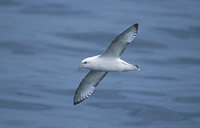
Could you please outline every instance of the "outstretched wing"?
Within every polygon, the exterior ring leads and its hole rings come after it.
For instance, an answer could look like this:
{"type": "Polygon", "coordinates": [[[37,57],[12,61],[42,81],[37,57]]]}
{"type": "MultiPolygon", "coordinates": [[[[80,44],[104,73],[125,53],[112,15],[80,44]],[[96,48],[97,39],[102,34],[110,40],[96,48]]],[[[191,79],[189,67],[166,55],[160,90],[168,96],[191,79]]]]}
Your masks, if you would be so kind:
{"type": "Polygon", "coordinates": [[[79,85],[79,86],[76,91],[74,98],[74,105],[75,105],[81,102],[89,97],[93,92],[95,88],[105,76],[107,73],[108,72],[98,71],[92,70],[84,77],[79,85]]]}
{"type": "Polygon", "coordinates": [[[102,55],[102,56],[109,57],[117,57],[121,56],[121,55],[127,47],[134,39],[136,36],[138,29],[138,24],[135,24],[129,28],[122,33],[116,38],[115,38],[106,50],[102,55]]]}

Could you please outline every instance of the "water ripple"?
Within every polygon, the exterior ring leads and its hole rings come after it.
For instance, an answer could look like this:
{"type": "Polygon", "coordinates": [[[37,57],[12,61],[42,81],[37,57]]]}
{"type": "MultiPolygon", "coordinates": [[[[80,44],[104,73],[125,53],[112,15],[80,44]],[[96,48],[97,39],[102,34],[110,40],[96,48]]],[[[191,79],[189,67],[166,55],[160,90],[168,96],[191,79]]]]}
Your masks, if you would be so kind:
{"type": "Polygon", "coordinates": [[[89,14],[90,15],[93,13],[87,10],[75,10],[72,8],[71,8],[66,4],[60,5],[62,4],[49,3],[45,5],[39,5],[41,4],[36,5],[32,5],[26,8],[20,10],[20,13],[31,15],[45,15],[62,16],[70,16],[79,15],[77,16],[87,15],[89,14]]]}
{"type": "Polygon", "coordinates": [[[178,57],[180,58],[176,58],[170,59],[170,62],[174,64],[189,65],[187,64],[192,65],[200,65],[200,58],[188,57],[178,57]]]}
{"type": "Polygon", "coordinates": [[[189,97],[184,96],[182,97],[177,97],[174,99],[178,102],[189,104],[200,104],[200,97],[191,96],[189,97]]]}
{"type": "Polygon", "coordinates": [[[134,117],[141,118],[144,120],[147,120],[152,122],[155,121],[179,121],[188,120],[189,118],[198,117],[200,116],[200,112],[192,113],[187,113],[179,112],[171,110],[168,109],[160,106],[155,106],[143,104],[128,102],[100,102],[96,103],[88,103],[88,105],[99,108],[104,109],[115,109],[119,108],[125,110],[129,110],[128,115],[131,117],[136,118],[134,117]]]}
{"type": "Polygon", "coordinates": [[[200,35],[200,26],[193,26],[195,27],[190,27],[187,29],[182,29],[184,30],[172,28],[161,28],[163,27],[157,28],[157,29],[165,32],[170,34],[172,36],[182,39],[186,39],[195,38],[199,39],[200,38],[199,33],[200,35]]]}
{"type": "Polygon", "coordinates": [[[20,5],[22,3],[12,0],[0,0],[0,6],[13,6],[20,5]]]}
{"type": "Polygon", "coordinates": [[[74,40],[78,40],[83,41],[96,43],[103,44],[103,45],[108,44],[109,40],[111,42],[116,36],[115,34],[103,32],[85,32],[83,33],[57,33],[56,36],[58,36],[67,39],[65,38],[70,38],[74,40]]]}
{"type": "Polygon", "coordinates": [[[18,101],[10,100],[0,99],[0,108],[12,109],[27,110],[47,110],[52,108],[51,106],[37,103],[32,103],[28,102],[18,101]]]}

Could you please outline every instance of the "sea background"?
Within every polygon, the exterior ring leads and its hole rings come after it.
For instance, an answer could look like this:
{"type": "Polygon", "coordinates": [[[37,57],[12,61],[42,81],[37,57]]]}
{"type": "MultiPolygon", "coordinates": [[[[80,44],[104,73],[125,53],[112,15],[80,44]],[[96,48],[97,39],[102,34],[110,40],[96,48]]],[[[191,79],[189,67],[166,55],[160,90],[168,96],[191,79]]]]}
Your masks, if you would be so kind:
{"type": "Polygon", "coordinates": [[[98,1],[92,0],[0,0],[0,128],[200,128],[200,0],[104,0],[98,1]],[[87,74],[88,70],[84,69],[80,71],[76,70],[79,65],[81,60],[87,57],[97,55],[102,53],[116,36],[135,23],[139,23],[139,30],[136,38],[123,54],[121,58],[130,63],[140,65],[141,71],[109,73],[97,87],[93,95],[85,101],[75,106],[73,104],[73,98],[75,91],[83,77],[87,74]]]}

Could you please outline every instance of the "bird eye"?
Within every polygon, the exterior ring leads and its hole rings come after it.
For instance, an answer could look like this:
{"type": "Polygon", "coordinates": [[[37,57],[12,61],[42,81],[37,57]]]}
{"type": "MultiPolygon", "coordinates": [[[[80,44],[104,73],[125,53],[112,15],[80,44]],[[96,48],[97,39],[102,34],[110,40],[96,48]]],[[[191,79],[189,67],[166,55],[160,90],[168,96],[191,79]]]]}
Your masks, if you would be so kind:
{"type": "Polygon", "coordinates": [[[87,62],[84,62],[85,65],[87,62]]]}

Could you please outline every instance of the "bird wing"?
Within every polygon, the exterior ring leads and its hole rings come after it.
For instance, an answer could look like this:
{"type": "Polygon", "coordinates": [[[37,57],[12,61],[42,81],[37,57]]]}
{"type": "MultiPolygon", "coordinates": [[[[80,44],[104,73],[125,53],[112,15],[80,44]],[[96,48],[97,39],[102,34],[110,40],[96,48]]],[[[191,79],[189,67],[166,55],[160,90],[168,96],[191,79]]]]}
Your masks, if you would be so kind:
{"type": "Polygon", "coordinates": [[[117,57],[121,56],[121,55],[127,47],[134,39],[136,36],[138,29],[138,24],[134,24],[122,33],[116,38],[115,38],[109,46],[102,55],[104,57],[117,57]]]}
{"type": "Polygon", "coordinates": [[[75,105],[81,102],[89,97],[93,92],[95,88],[105,76],[107,73],[107,72],[92,70],[82,79],[82,80],[77,89],[75,93],[74,100],[74,105],[75,105]]]}

